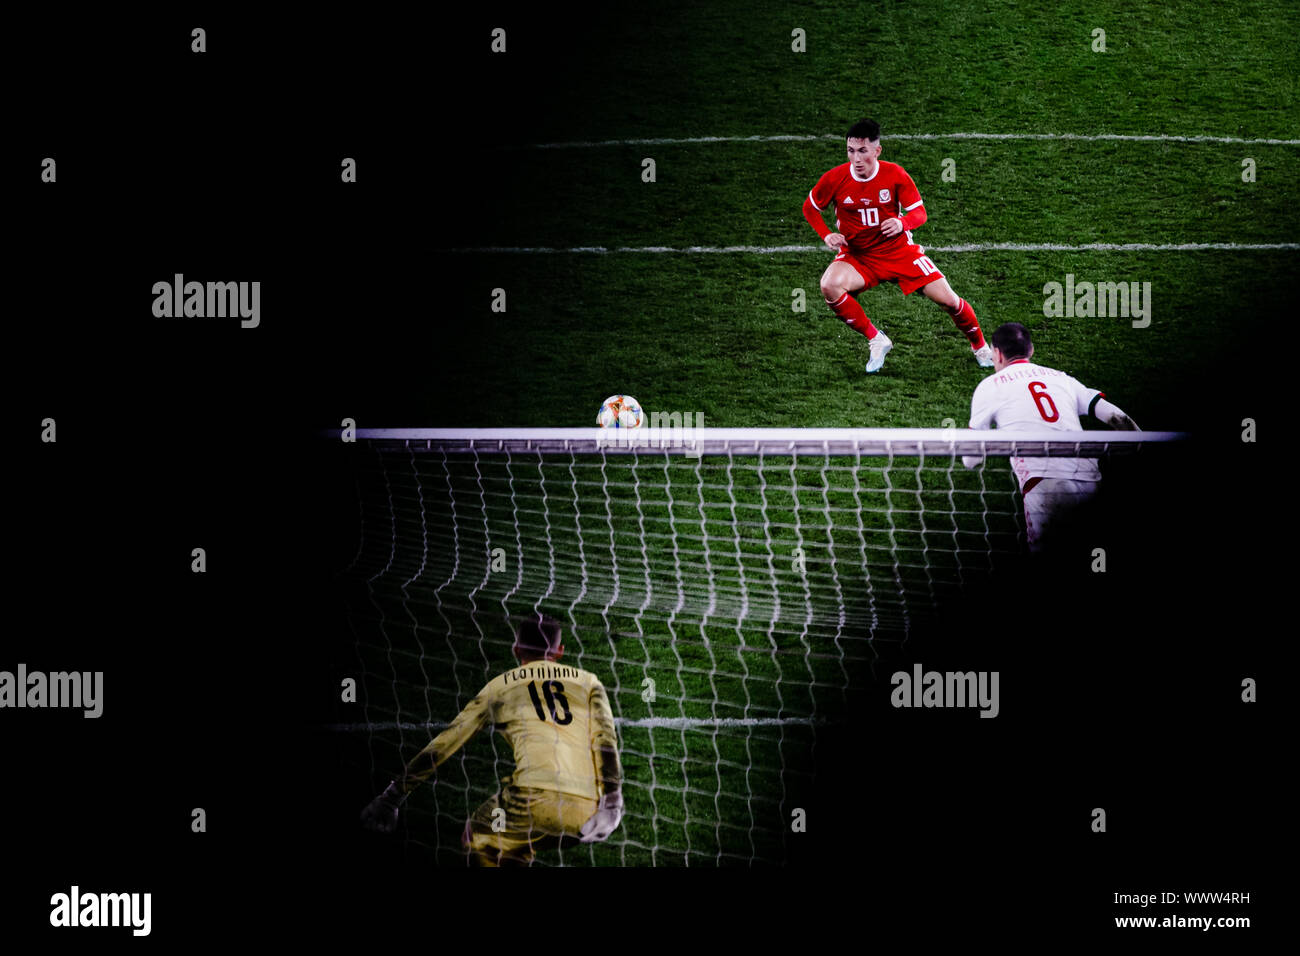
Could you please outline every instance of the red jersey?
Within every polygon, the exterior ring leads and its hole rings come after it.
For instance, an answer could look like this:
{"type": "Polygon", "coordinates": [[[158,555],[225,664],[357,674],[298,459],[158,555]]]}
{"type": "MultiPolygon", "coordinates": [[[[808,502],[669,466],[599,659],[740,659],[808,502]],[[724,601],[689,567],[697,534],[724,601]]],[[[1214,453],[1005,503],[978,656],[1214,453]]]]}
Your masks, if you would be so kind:
{"type": "Polygon", "coordinates": [[[909,245],[913,242],[910,231],[905,230],[891,238],[883,237],[879,227],[882,220],[905,214],[922,205],[921,197],[912,179],[900,165],[880,160],[875,174],[866,180],[859,180],[852,171],[850,163],[846,162],[826,172],[809,193],[810,202],[820,211],[833,202],[836,219],[836,230],[846,238],[850,253],[859,254],[868,250],[881,251],[892,249],[894,245],[909,245]]]}

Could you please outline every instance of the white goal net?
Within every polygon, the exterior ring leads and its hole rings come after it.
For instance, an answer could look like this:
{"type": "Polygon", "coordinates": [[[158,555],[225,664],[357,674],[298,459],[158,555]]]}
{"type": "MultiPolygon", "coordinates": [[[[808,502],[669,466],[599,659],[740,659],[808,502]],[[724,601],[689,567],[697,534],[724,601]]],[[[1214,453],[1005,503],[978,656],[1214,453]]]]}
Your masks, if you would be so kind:
{"type": "MultiPolygon", "coordinates": [[[[357,556],[338,579],[356,641],[361,720],[336,729],[364,737],[375,787],[381,787],[491,679],[512,664],[513,627],[523,617],[545,612],[564,624],[565,660],[597,673],[608,689],[621,740],[627,815],[609,842],[540,854],[536,864],[698,865],[780,863],[785,859],[794,799],[816,766],[818,727],[840,717],[851,680],[866,673],[882,642],[902,640],[951,593],[1025,545],[1020,498],[1006,455],[1094,457],[1124,453],[1176,436],[1149,433],[916,430],[707,429],[684,433],[645,429],[610,435],[597,429],[453,430],[360,430],[353,450],[359,508],[357,556]],[[961,455],[987,454],[982,468],[964,469],[961,455]]],[[[512,765],[510,750],[496,735],[482,733],[442,766],[435,782],[412,795],[401,832],[410,850],[447,865],[465,865],[459,838],[468,815],[495,792],[512,765]]]]}

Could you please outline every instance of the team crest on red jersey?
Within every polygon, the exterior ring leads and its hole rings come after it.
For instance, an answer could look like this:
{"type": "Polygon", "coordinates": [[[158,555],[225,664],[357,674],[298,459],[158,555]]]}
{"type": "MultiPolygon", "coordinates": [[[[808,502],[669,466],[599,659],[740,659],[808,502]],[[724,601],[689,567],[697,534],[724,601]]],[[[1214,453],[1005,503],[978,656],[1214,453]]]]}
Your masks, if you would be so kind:
{"type": "Polygon", "coordinates": [[[887,189],[881,189],[879,192],[879,200],[882,202],[888,202],[890,199],[890,191],[887,189]]]}

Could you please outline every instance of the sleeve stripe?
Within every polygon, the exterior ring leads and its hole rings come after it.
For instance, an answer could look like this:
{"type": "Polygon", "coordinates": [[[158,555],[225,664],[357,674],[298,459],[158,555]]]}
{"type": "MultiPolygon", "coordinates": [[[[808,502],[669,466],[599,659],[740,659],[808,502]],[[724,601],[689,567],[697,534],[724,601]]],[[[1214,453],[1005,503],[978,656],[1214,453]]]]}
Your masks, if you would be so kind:
{"type": "Polygon", "coordinates": [[[904,207],[904,211],[907,212],[920,206],[923,205],[923,200],[918,200],[918,202],[910,206],[904,207]]]}
{"type": "Polygon", "coordinates": [[[813,198],[811,190],[808,197],[810,202],[811,202],[815,209],[821,211],[822,207],[817,204],[813,198]]]}
{"type": "Polygon", "coordinates": [[[1104,393],[1099,391],[1093,398],[1089,404],[1087,413],[1091,416],[1094,415],[1094,410],[1098,401],[1104,397],[1104,393]]]}

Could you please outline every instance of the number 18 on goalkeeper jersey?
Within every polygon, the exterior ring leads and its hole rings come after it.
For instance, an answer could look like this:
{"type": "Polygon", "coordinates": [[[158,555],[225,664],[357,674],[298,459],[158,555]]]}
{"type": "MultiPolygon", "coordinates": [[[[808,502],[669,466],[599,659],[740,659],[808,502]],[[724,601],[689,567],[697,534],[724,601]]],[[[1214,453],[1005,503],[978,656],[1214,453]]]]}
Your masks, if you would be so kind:
{"type": "Polygon", "coordinates": [[[596,674],[575,667],[544,660],[522,663],[493,679],[472,699],[445,730],[429,743],[409,765],[405,789],[409,790],[432,773],[436,767],[462,747],[485,724],[494,724],[513,748],[515,763],[512,785],[548,790],[594,799],[599,799],[600,752],[603,747],[617,752],[617,734],[605,689],[596,674]]]}

